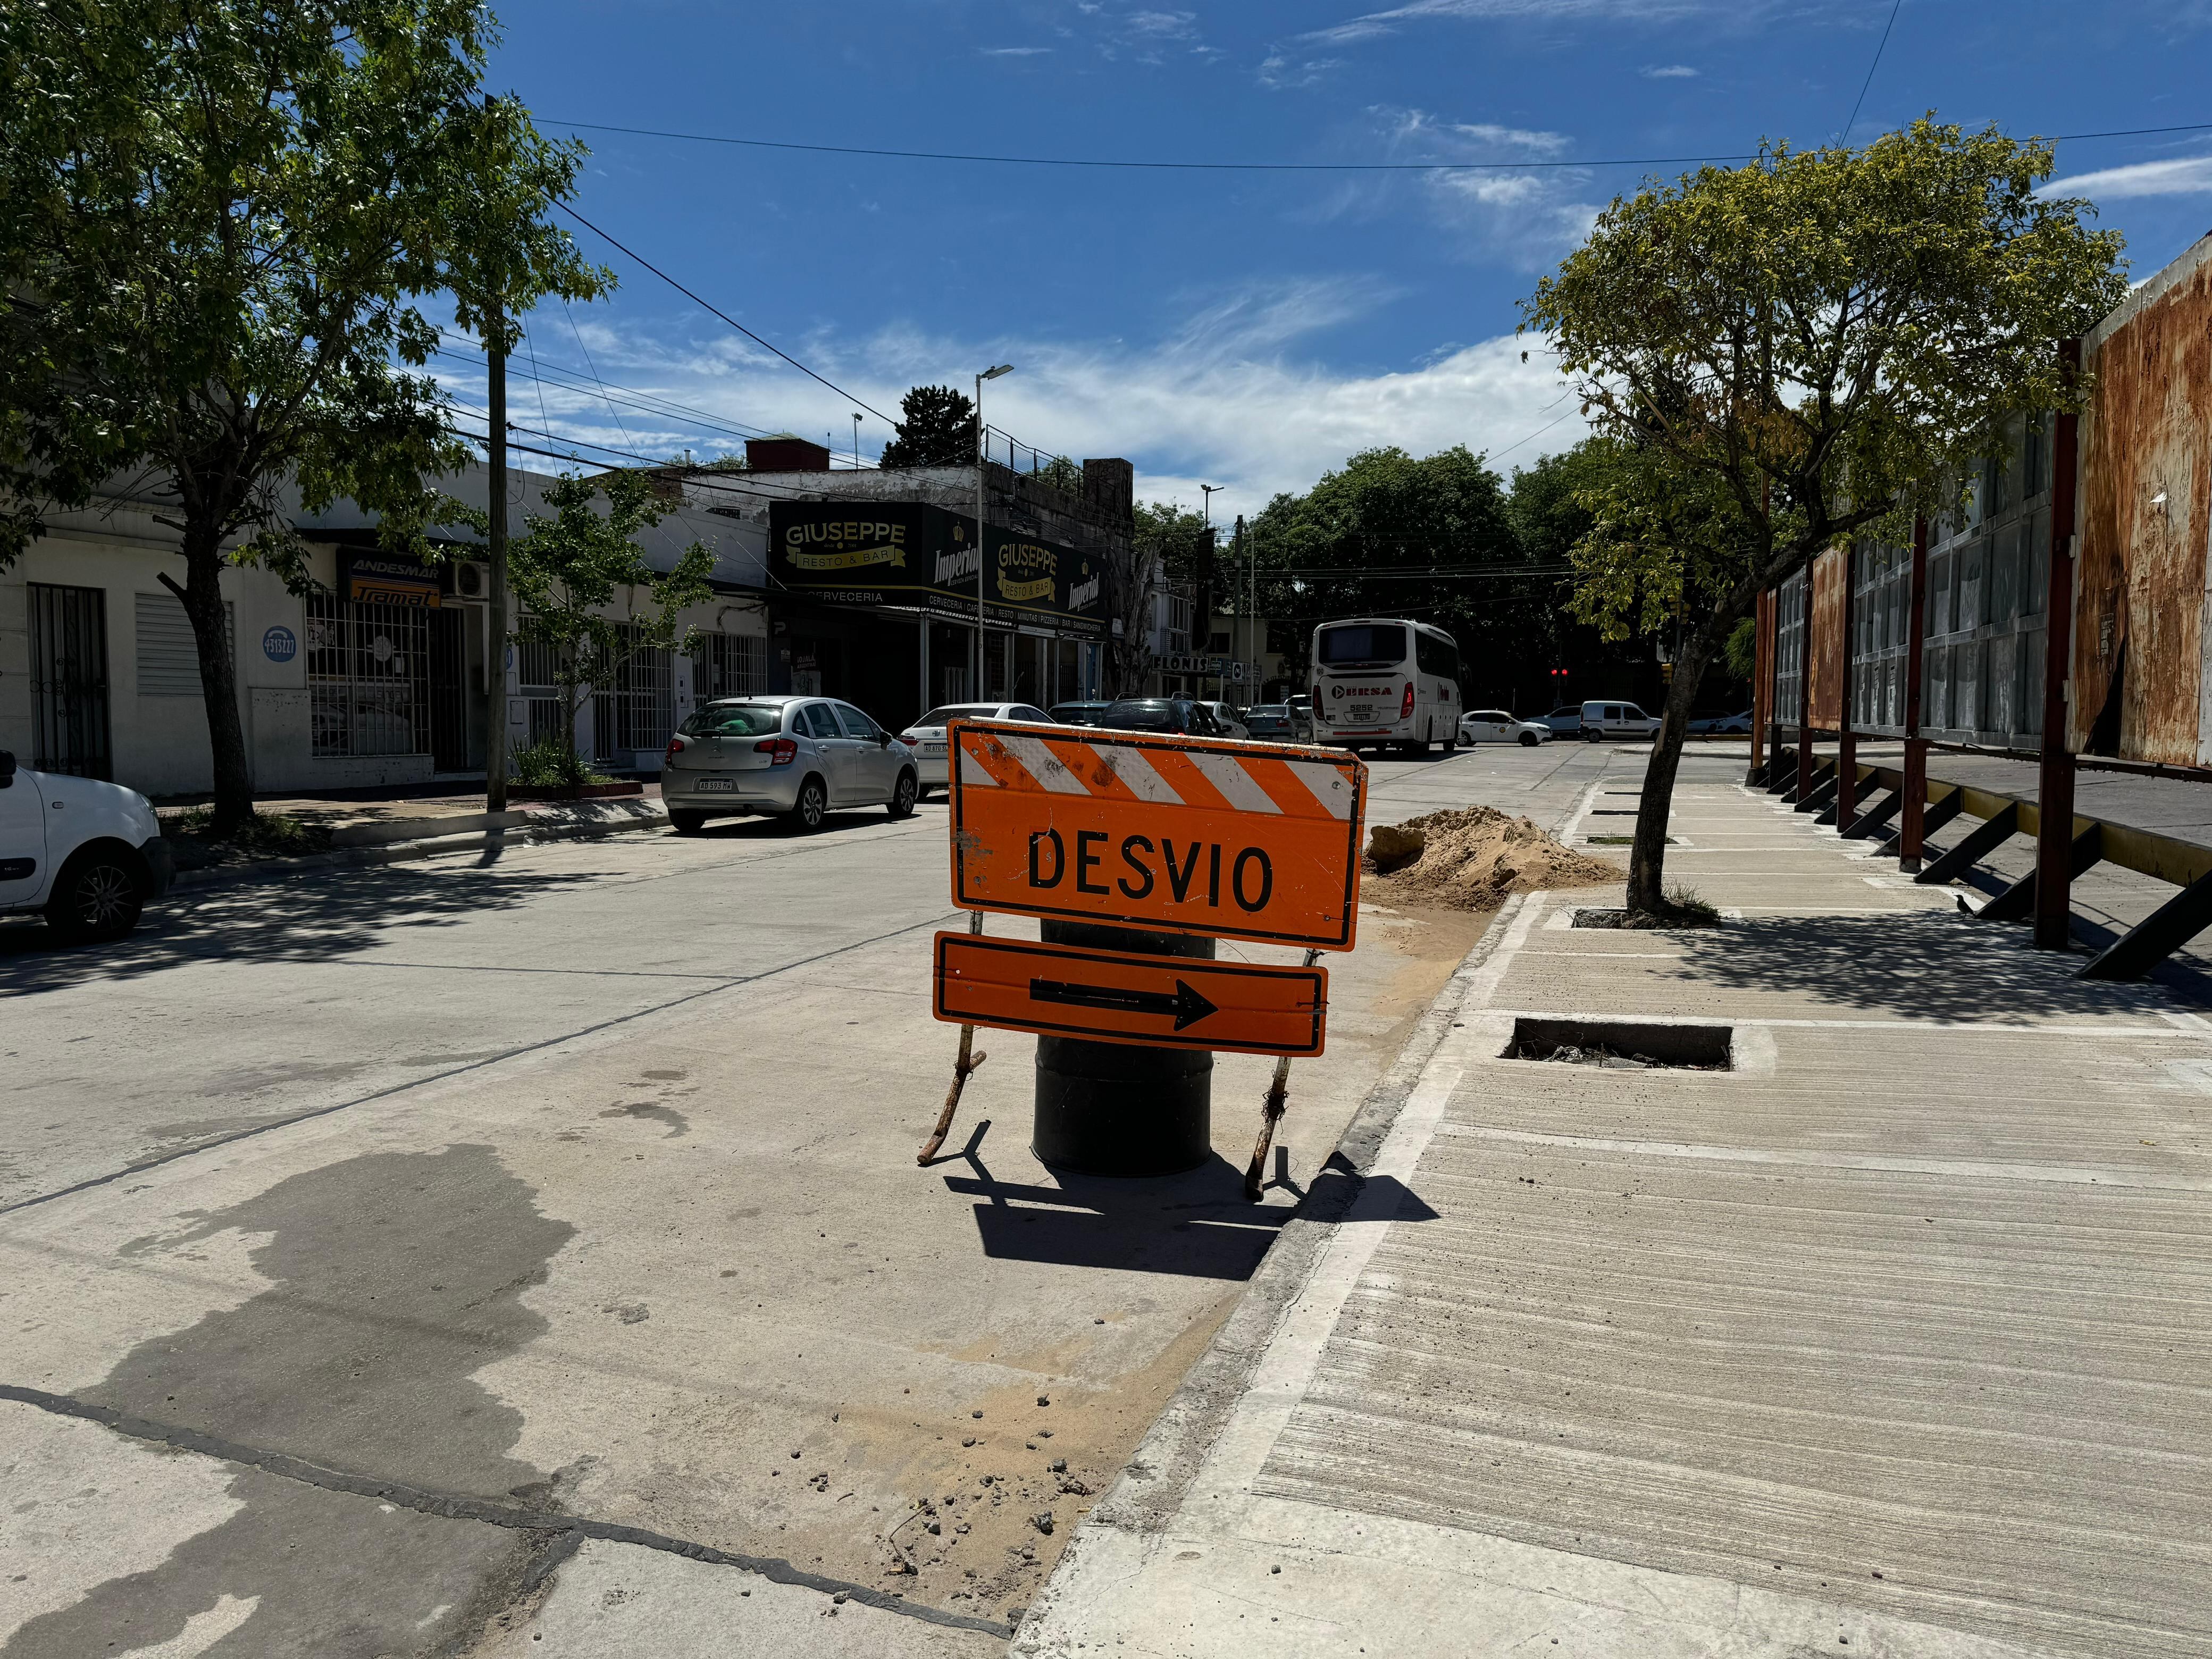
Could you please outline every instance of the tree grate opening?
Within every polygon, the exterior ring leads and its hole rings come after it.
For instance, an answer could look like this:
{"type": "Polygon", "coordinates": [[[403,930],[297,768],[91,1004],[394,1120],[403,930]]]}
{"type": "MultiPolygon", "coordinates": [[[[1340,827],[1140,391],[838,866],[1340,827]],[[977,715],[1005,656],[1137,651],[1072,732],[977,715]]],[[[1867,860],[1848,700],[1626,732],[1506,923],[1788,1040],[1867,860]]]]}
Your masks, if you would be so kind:
{"type": "Polygon", "coordinates": [[[1512,1036],[1499,1058],[1592,1066],[1619,1070],[1668,1069],[1728,1070],[1732,1068],[1733,1028],[1720,1024],[1672,1024],[1521,1017],[1516,1019],[1512,1036]]]}

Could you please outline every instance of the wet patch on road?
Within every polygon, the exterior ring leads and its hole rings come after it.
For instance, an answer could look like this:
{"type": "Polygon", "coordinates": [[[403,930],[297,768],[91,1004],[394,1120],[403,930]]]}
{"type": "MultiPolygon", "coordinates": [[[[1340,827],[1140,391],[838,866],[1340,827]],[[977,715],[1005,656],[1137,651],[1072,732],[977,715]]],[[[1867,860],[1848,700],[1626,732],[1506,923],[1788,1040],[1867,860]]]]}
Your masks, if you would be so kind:
{"type": "MultiPolygon", "coordinates": [[[[141,1343],[82,1399],[128,1413],[337,1469],[500,1501],[527,1490],[544,1508],[556,1504],[558,1478],[512,1455],[524,1419],[474,1381],[475,1374],[545,1334],[548,1322],[520,1301],[575,1230],[538,1212],[533,1188],[508,1172],[488,1146],[459,1145],[434,1154],[379,1154],[351,1158],[295,1176],[147,1246],[179,1251],[230,1229],[259,1239],[250,1257],[270,1286],[241,1305],[141,1343]]],[[[230,1486],[243,1510],[181,1545],[159,1567],[99,1584],[81,1602],[21,1627],[0,1656],[108,1655],[169,1642],[210,1610],[252,1601],[253,1611],[204,1650],[212,1656],[299,1652],[428,1653],[476,1632],[516,1589],[538,1546],[528,1534],[441,1518],[246,1469],[230,1486]]]]}

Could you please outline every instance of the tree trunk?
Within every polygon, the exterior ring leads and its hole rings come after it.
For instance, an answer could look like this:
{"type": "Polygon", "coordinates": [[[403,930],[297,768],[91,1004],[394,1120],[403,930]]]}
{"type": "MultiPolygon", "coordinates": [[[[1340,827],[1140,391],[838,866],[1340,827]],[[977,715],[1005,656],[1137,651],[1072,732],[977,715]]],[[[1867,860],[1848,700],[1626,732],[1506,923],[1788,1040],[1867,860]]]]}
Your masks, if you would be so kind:
{"type": "Polygon", "coordinates": [[[234,833],[251,819],[253,812],[253,790],[238,705],[235,666],[219,578],[224,564],[218,532],[188,525],[183,536],[187,580],[181,588],[164,572],[160,578],[181,600],[195,636],[212,758],[214,801],[212,830],[217,837],[234,833]]]}
{"type": "Polygon", "coordinates": [[[1734,617],[1709,621],[1686,645],[1676,664],[1643,784],[1631,858],[1626,905],[1630,914],[1664,915],[1668,908],[1663,891],[1664,862],[1673,793],[1689,719],[1701,680],[1734,617]]]}

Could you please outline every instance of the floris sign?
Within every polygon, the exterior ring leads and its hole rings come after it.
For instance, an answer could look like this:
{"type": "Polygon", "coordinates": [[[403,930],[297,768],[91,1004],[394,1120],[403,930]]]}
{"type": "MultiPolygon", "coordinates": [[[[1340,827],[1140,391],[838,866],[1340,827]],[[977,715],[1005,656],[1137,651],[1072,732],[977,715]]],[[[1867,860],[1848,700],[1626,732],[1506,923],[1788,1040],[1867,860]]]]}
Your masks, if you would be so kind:
{"type": "Polygon", "coordinates": [[[1179,737],[1084,731],[1006,722],[957,721],[951,729],[952,899],[960,907],[1345,951],[1355,944],[1365,768],[1342,750],[1179,737]]]}

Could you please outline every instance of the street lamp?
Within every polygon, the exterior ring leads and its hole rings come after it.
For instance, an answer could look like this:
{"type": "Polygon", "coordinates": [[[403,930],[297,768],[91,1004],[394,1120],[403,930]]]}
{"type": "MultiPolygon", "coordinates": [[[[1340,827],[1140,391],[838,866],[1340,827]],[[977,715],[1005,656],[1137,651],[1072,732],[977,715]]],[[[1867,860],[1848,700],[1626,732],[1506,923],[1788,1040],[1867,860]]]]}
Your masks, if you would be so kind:
{"type": "Polygon", "coordinates": [[[1013,364],[1003,363],[979,373],[975,377],[975,417],[977,425],[976,495],[977,628],[975,638],[975,684],[973,695],[979,702],[986,696],[984,665],[985,636],[985,577],[986,467],[988,451],[982,404],[982,384],[1013,371],[1013,364]]]}
{"type": "Polygon", "coordinates": [[[860,469],[860,428],[863,416],[857,411],[851,416],[854,429],[854,466],[856,471],[860,469]]]}
{"type": "MultiPolygon", "coordinates": [[[[1210,655],[1212,614],[1208,611],[1194,618],[1195,630],[1200,637],[1194,643],[1197,654],[1202,658],[1210,655]]],[[[1203,493],[1202,522],[1209,536],[1211,530],[1210,506],[1212,494],[1219,492],[1227,487],[1200,483],[1200,488],[1203,493]]],[[[1211,578],[1212,556],[1209,551],[1206,568],[1209,573],[1208,586],[1200,596],[1206,605],[1212,605],[1211,578]]],[[[1225,702],[1225,684],[1221,674],[1217,674],[1217,689],[1225,702]]]]}

